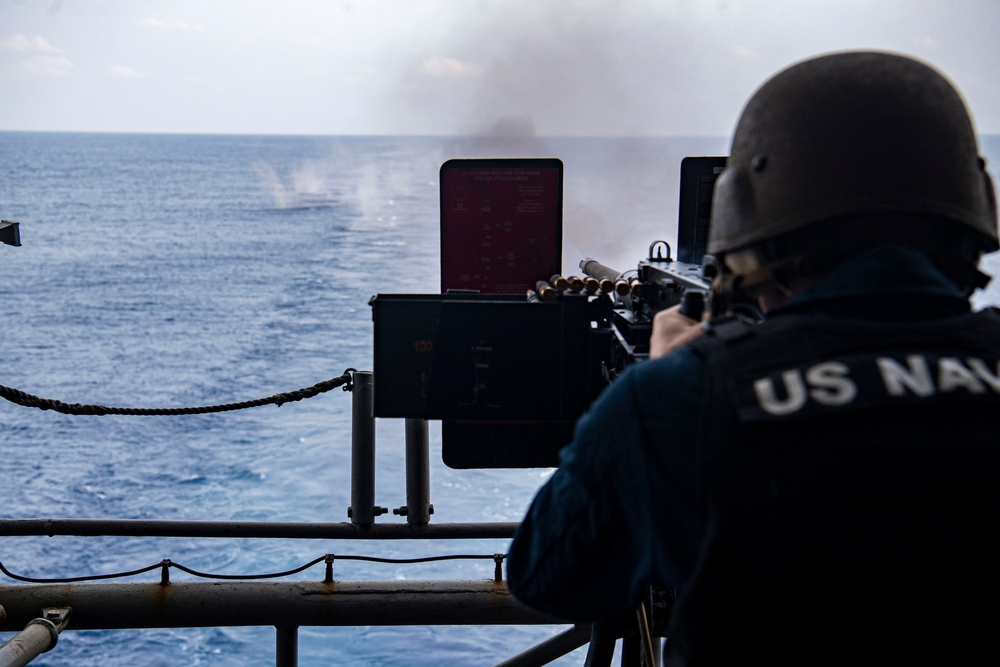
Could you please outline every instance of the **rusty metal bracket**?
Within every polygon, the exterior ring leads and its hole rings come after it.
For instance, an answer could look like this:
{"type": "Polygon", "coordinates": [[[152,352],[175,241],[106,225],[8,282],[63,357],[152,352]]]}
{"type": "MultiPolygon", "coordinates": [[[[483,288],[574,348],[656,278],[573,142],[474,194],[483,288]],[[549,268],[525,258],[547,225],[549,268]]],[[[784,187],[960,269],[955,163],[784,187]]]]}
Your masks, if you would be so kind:
{"type": "Polygon", "coordinates": [[[35,657],[54,648],[58,641],[59,634],[66,626],[72,614],[72,609],[68,607],[46,607],[41,610],[41,616],[28,621],[23,630],[8,641],[0,649],[0,667],[19,667],[29,664],[35,657]]]}

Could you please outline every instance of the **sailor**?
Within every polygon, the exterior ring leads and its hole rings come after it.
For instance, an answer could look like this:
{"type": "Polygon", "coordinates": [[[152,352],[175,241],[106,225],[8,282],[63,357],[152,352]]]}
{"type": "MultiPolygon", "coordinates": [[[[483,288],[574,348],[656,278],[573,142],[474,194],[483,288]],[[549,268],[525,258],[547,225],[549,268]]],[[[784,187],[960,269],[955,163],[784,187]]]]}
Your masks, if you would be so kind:
{"type": "Polygon", "coordinates": [[[727,666],[760,659],[771,665],[972,663],[994,652],[1000,582],[1000,315],[992,309],[972,312],[968,297],[988,279],[977,270],[981,254],[999,249],[995,195],[968,111],[957,90],[933,68],[907,57],[875,51],[818,56],[782,71],[759,88],[742,111],[713,200],[709,245],[720,269],[712,294],[716,303],[739,296],[755,299],[765,316],[759,324],[721,315],[702,325],[669,310],[656,317],[653,360],[631,367],[603,393],[579,423],[555,473],[538,492],[510,548],[509,588],[522,602],[572,621],[585,622],[628,616],[654,585],[678,592],[667,635],[666,664],[727,666]]]}

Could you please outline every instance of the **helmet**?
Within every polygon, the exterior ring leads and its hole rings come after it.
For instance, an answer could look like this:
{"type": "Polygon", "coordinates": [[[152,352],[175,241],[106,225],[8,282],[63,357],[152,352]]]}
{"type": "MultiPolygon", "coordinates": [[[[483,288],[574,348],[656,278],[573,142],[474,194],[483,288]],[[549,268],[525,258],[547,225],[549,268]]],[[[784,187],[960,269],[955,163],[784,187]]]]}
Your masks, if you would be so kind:
{"type": "Polygon", "coordinates": [[[885,241],[906,241],[918,231],[905,228],[906,219],[927,220],[932,227],[975,239],[973,256],[962,260],[975,266],[980,253],[998,249],[996,200],[993,185],[978,151],[974,127],[959,92],[941,75],[928,66],[906,57],[878,52],[846,52],[818,57],[787,68],[764,84],[749,100],[737,124],[727,165],[715,186],[707,252],[717,257],[789,235],[819,244],[848,232],[860,219],[868,227],[879,226],[882,219],[894,219],[897,224],[885,225],[885,241]]]}

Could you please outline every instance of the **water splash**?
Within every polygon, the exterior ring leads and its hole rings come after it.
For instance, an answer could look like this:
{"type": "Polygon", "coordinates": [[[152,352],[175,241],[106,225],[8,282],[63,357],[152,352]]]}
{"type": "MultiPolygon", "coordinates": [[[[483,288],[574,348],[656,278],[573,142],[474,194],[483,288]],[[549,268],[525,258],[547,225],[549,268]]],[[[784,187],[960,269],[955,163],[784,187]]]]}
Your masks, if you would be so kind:
{"type": "Polygon", "coordinates": [[[273,166],[263,163],[257,165],[255,171],[262,188],[272,196],[276,210],[291,210],[334,207],[341,203],[341,193],[332,163],[322,160],[310,159],[304,161],[292,170],[287,179],[282,177],[273,166]]]}

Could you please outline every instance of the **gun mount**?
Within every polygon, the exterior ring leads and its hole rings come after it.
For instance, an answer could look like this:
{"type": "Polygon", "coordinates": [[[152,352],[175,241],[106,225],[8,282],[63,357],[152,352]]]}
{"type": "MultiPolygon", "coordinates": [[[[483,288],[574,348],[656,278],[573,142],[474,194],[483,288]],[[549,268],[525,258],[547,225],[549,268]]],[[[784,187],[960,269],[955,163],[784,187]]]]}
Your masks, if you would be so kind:
{"type": "MultiPolygon", "coordinates": [[[[621,273],[587,257],[579,265],[585,277],[555,275],[520,287],[519,295],[455,291],[437,295],[379,294],[370,299],[374,322],[375,416],[441,420],[444,463],[454,468],[541,467],[557,466],[559,449],[570,440],[575,422],[604,388],[628,365],[647,359],[653,318],[659,310],[679,304],[688,316],[700,318],[709,294],[710,278],[701,264],[674,260],[668,243],[655,240],[635,270],[621,273]]],[[[680,256],[689,258],[705,249],[711,189],[725,158],[686,158],[682,165],[681,218],[679,222],[680,256]]],[[[499,175],[503,161],[491,160],[487,165],[461,165],[474,174],[486,173],[499,184],[512,181],[499,175]]],[[[522,159],[511,165],[518,178],[532,170],[522,159]]],[[[466,212],[470,198],[465,187],[461,212],[466,212]]],[[[536,212],[540,207],[519,204],[514,208],[536,212]]],[[[521,188],[535,197],[539,188],[521,188]]],[[[473,226],[490,230],[490,223],[473,226]]]]}

